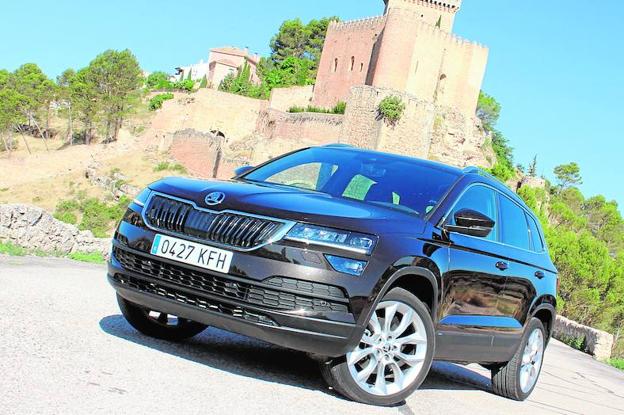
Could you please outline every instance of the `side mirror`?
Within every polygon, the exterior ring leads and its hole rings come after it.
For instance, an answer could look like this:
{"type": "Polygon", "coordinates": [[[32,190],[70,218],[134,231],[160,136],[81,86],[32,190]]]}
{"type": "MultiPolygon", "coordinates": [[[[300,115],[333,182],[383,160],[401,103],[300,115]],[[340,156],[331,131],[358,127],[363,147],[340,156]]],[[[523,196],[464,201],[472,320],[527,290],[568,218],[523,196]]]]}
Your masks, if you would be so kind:
{"type": "Polygon", "coordinates": [[[236,169],[235,170],[235,176],[238,177],[246,173],[255,168],[254,166],[243,166],[236,169]]]}
{"type": "Polygon", "coordinates": [[[487,237],[492,231],[495,225],[495,221],[482,213],[469,209],[462,209],[454,213],[455,225],[445,225],[444,228],[448,231],[471,236],[482,237],[487,237]]]}

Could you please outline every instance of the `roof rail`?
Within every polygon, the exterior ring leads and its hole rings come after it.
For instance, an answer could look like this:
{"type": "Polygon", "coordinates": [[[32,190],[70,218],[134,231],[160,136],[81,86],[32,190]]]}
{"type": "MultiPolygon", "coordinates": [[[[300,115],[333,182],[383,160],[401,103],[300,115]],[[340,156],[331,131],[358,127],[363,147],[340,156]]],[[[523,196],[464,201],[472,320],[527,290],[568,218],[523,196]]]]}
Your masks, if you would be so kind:
{"type": "Polygon", "coordinates": [[[354,146],[349,144],[337,143],[332,143],[321,146],[322,147],[327,147],[350,148],[354,148],[354,146]]]}

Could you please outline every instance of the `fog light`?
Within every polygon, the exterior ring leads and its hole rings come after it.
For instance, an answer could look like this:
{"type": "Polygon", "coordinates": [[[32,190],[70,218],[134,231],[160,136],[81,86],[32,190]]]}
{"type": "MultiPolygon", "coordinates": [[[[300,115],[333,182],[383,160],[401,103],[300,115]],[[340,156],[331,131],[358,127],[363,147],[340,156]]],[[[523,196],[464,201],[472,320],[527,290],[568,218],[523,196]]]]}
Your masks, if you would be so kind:
{"type": "Polygon", "coordinates": [[[368,262],[352,259],[329,255],[325,255],[327,259],[331,265],[335,270],[339,272],[344,273],[355,276],[361,276],[368,262]]]}

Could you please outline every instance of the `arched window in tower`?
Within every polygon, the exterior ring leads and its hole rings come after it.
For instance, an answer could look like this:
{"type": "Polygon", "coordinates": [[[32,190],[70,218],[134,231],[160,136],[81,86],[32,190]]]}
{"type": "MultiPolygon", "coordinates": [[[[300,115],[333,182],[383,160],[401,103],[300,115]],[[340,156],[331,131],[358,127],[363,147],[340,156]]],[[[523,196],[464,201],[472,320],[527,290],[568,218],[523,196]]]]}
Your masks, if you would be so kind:
{"type": "Polygon", "coordinates": [[[334,62],[333,71],[333,72],[337,72],[338,66],[338,58],[335,58],[334,62]]]}
{"type": "Polygon", "coordinates": [[[351,60],[350,71],[352,72],[354,70],[355,62],[355,57],[353,56],[352,55],[351,60]]]}

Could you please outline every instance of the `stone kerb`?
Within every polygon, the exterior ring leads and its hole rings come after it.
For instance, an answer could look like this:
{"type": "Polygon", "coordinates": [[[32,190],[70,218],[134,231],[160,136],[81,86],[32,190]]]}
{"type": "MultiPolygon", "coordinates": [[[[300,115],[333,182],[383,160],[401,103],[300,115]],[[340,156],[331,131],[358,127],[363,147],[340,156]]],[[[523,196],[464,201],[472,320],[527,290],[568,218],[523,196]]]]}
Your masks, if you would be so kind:
{"type": "Polygon", "coordinates": [[[553,332],[553,337],[560,340],[565,340],[583,338],[586,351],[598,360],[605,360],[610,359],[614,341],[614,336],[604,331],[582,325],[576,322],[561,316],[557,316],[553,332]]]}

